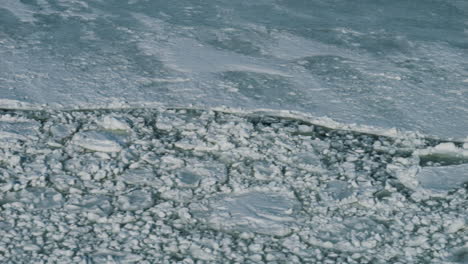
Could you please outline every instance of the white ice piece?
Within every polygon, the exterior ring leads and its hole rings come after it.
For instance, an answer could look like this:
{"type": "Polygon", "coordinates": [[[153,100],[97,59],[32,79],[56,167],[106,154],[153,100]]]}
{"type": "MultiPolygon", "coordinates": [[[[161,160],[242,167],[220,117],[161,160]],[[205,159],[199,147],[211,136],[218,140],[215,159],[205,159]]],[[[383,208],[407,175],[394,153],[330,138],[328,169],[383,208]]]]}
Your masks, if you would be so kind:
{"type": "Polygon", "coordinates": [[[81,132],[75,135],[72,140],[74,144],[86,149],[93,151],[104,152],[118,152],[122,150],[122,146],[118,137],[110,133],[99,131],[87,131],[85,132],[81,132]]]}
{"type": "Polygon", "coordinates": [[[468,183],[468,167],[467,163],[462,165],[451,166],[437,167],[426,167],[422,168],[420,172],[416,176],[421,188],[433,194],[444,194],[448,191],[455,188],[460,187],[465,183],[468,183]]]}
{"type": "Polygon", "coordinates": [[[124,182],[128,184],[140,186],[143,185],[149,186],[157,188],[163,186],[164,184],[161,179],[157,176],[153,170],[149,168],[136,168],[138,169],[133,169],[125,171],[122,175],[118,177],[124,181],[124,182]]]}
{"type": "Polygon", "coordinates": [[[450,157],[464,159],[468,159],[468,150],[465,148],[458,148],[454,143],[450,142],[445,142],[432,147],[426,149],[418,150],[414,153],[420,156],[433,156],[450,157]]]}
{"type": "Polygon", "coordinates": [[[142,210],[148,208],[152,206],[154,202],[152,196],[153,195],[149,192],[144,190],[135,190],[119,197],[117,203],[119,208],[123,210],[131,211],[142,210]]]}
{"type": "Polygon", "coordinates": [[[41,210],[54,208],[59,207],[63,204],[62,194],[51,188],[31,187],[18,192],[14,192],[6,193],[4,197],[0,203],[9,203],[20,202],[32,207],[31,209],[36,210],[41,210]]]}
{"type": "Polygon", "coordinates": [[[208,203],[208,212],[201,212],[195,209],[195,215],[202,216],[207,215],[199,218],[206,221],[209,225],[218,230],[244,232],[251,232],[269,235],[284,236],[288,234],[292,231],[294,225],[297,224],[296,214],[301,204],[295,199],[293,195],[287,192],[277,192],[249,191],[248,192],[231,195],[222,195],[212,198],[208,203]]]}
{"type": "Polygon", "coordinates": [[[39,122],[32,120],[11,118],[11,119],[2,118],[0,121],[0,141],[21,140],[36,139],[39,126],[39,122]]]}
{"type": "Polygon", "coordinates": [[[357,252],[376,247],[379,242],[379,237],[388,232],[385,226],[365,217],[356,217],[354,218],[345,219],[339,222],[331,221],[327,223],[317,223],[310,232],[309,241],[311,244],[327,248],[333,247],[340,251],[357,252]]]}
{"type": "Polygon", "coordinates": [[[109,115],[105,116],[98,121],[99,125],[103,128],[107,130],[118,130],[127,131],[131,130],[131,129],[128,123],[126,122],[121,118],[115,116],[109,115]]]}

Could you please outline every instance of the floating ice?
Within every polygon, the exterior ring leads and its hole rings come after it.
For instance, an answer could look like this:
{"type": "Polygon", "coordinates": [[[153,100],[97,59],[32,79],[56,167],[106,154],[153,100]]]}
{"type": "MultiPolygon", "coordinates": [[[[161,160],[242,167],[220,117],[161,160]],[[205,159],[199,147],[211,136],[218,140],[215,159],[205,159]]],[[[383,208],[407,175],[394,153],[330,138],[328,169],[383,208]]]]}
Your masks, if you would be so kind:
{"type": "Polygon", "coordinates": [[[200,176],[188,170],[181,170],[177,175],[178,178],[182,186],[187,186],[196,187],[198,184],[200,180],[200,176]]]}
{"type": "Polygon", "coordinates": [[[205,217],[200,217],[200,220],[206,221],[208,225],[219,230],[243,232],[250,232],[280,236],[284,236],[292,232],[293,228],[297,225],[297,214],[301,204],[296,200],[292,194],[285,192],[284,193],[251,191],[242,194],[224,195],[211,198],[208,202],[209,211],[207,212],[205,217]]]}
{"type": "Polygon", "coordinates": [[[64,174],[53,174],[49,176],[50,183],[51,182],[52,183],[54,188],[61,192],[70,192],[70,189],[73,188],[76,190],[82,189],[83,188],[83,184],[79,178],[77,177],[64,174]]]}
{"type": "Polygon", "coordinates": [[[0,122],[19,136],[11,137],[0,146],[0,247],[0,256],[21,263],[45,252],[54,252],[48,260],[66,263],[80,263],[84,261],[128,263],[144,263],[246,262],[348,263],[391,262],[427,262],[433,258],[441,262],[451,256],[462,259],[464,254],[453,251],[465,247],[466,227],[466,164],[463,142],[449,142],[412,134],[385,133],[357,130],[290,114],[276,115],[272,111],[252,112],[192,109],[116,109],[110,110],[50,111],[7,111],[0,115],[0,122]]]}
{"type": "Polygon", "coordinates": [[[349,197],[353,194],[353,190],[352,189],[347,182],[341,181],[331,181],[327,184],[326,193],[328,193],[334,199],[338,200],[342,200],[349,197]]]}
{"type": "Polygon", "coordinates": [[[39,210],[50,209],[54,208],[59,207],[64,203],[64,199],[62,194],[53,189],[49,188],[32,187],[22,190],[18,192],[12,192],[6,193],[3,199],[0,203],[10,203],[19,202],[23,203],[28,206],[30,206],[32,210],[39,210]]]}
{"type": "Polygon", "coordinates": [[[85,132],[81,132],[73,136],[72,143],[81,147],[92,151],[105,152],[118,152],[122,150],[122,146],[119,139],[116,135],[111,134],[107,132],[99,131],[87,131],[85,132]]]}
{"type": "Polygon", "coordinates": [[[126,252],[109,250],[102,249],[92,255],[92,261],[95,263],[117,263],[121,264],[138,263],[141,261],[142,257],[137,255],[130,252],[126,252]]]}
{"type": "Polygon", "coordinates": [[[159,1],[137,0],[119,1],[67,0],[0,0],[0,263],[182,263],[312,263],[468,263],[467,190],[465,182],[468,146],[467,51],[467,0],[361,1],[279,1],[159,1]]]}
{"type": "Polygon", "coordinates": [[[22,140],[33,139],[37,138],[39,128],[39,124],[37,121],[24,119],[25,118],[2,118],[0,121],[0,141],[11,140],[22,140]]]}
{"type": "Polygon", "coordinates": [[[457,146],[452,142],[445,142],[437,145],[433,147],[423,149],[419,149],[413,153],[419,157],[422,164],[433,165],[437,166],[444,165],[453,165],[460,164],[468,162],[468,151],[466,148],[457,146]]]}
{"type": "Polygon", "coordinates": [[[129,125],[126,121],[119,117],[110,115],[105,116],[99,120],[98,124],[104,129],[109,130],[113,130],[130,131],[131,129],[129,125]]]}
{"type": "Polygon", "coordinates": [[[68,210],[72,212],[75,211],[86,213],[90,213],[94,215],[101,216],[107,216],[112,212],[113,208],[110,197],[103,195],[90,194],[86,194],[82,196],[75,196],[71,198],[68,202],[68,210]]]}
{"type": "Polygon", "coordinates": [[[120,196],[119,197],[117,201],[118,207],[123,210],[130,211],[141,210],[146,209],[152,206],[154,202],[153,198],[151,193],[145,190],[134,190],[120,196]]]}
{"type": "Polygon", "coordinates": [[[72,135],[72,133],[76,131],[76,127],[72,125],[58,124],[57,124],[50,127],[50,133],[53,135],[54,139],[62,140],[63,139],[72,135]]]}
{"type": "Polygon", "coordinates": [[[121,175],[117,176],[117,178],[122,180],[126,183],[132,185],[137,185],[135,186],[142,185],[151,186],[156,188],[160,187],[164,184],[162,181],[151,168],[140,168],[136,169],[131,169],[127,170],[121,175]]]}
{"type": "Polygon", "coordinates": [[[319,224],[312,226],[312,230],[306,237],[308,237],[310,243],[317,246],[328,248],[335,248],[339,250],[355,252],[363,251],[377,247],[382,240],[382,236],[385,236],[388,231],[386,227],[368,218],[357,218],[353,217],[348,219],[343,219],[340,221],[323,224],[319,224]]]}
{"type": "Polygon", "coordinates": [[[465,165],[461,165],[438,167],[425,167],[417,174],[416,178],[419,182],[420,186],[424,189],[432,192],[436,194],[445,194],[446,192],[456,188],[459,188],[463,186],[463,184],[468,183],[468,165],[464,164],[465,165]]]}
{"type": "Polygon", "coordinates": [[[453,263],[464,264],[468,263],[468,247],[464,247],[460,248],[457,248],[451,255],[449,259],[450,262],[448,263],[453,263]]]}
{"type": "Polygon", "coordinates": [[[279,168],[270,162],[264,161],[258,161],[254,163],[253,168],[253,175],[256,179],[263,180],[268,180],[277,177],[281,177],[281,172],[280,168],[279,168]]]}

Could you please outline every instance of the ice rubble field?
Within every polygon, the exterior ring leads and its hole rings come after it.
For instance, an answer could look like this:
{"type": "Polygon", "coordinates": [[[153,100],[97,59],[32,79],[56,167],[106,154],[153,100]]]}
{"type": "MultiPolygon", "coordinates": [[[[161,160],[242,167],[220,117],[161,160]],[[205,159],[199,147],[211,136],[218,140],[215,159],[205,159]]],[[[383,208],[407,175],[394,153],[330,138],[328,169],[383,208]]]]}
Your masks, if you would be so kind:
{"type": "Polygon", "coordinates": [[[386,263],[468,263],[467,209],[468,155],[468,61],[468,0],[355,1],[339,0],[180,0],[0,0],[0,263],[386,263]]]}
{"type": "Polygon", "coordinates": [[[0,263],[382,263],[468,263],[468,229],[466,224],[468,167],[468,144],[428,138],[421,135],[396,133],[386,135],[315,124],[304,119],[263,112],[238,112],[223,110],[148,108],[144,109],[50,110],[0,110],[0,263]]]}

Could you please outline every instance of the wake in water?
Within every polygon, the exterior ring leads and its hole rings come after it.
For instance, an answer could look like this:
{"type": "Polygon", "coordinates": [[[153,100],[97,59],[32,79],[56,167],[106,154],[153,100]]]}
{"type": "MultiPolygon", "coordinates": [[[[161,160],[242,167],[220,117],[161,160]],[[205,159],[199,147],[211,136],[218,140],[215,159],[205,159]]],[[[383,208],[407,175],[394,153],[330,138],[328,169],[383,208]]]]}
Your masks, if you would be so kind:
{"type": "Polygon", "coordinates": [[[463,237],[467,236],[466,224],[468,168],[468,143],[429,138],[415,134],[376,133],[357,128],[350,130],[291,116],[284,116],[270,112],[236,112],[225,110],[143,108],[138,109],[38,110],[1,110],[0,115],[0,206],[0,257],[5,262],[28,262],[55,261],[63,263],[105,263],[194,263],[200,261],[215,263],[239,262],[246,263],[353,263],[466,262],[468,253],[463,237]]]}

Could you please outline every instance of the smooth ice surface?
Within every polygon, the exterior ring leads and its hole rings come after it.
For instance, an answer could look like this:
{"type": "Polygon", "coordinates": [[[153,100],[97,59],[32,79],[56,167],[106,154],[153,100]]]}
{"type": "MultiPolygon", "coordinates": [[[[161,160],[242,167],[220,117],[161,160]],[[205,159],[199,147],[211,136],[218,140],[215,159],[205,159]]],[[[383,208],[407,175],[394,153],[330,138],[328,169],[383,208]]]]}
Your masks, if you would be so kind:
{"type": "Polygon", "coordinates": [[[436,192],[444,192],[463,186],[463,184],[468,184],[468,165],[459,165],[457,166],[435,167],[428,167],[424,168],[419,172],[416,179],[420,182],[420,186],[425,189],[436,192]]]}
{"type": "Polygon", "coordinates": [[[6,117],[0,120],[0,141],[6,141],[14,139],[24,139],[33,138],[37,133],[38,125],[39,125],[36,121],[24,119],[19,119],[6,117]]]}
{"type": "Polygon", "coordinates": [[[97,131],[88,131],[76,134],[75,134],[72,140],[74,144],[84,148],[92,151],[111,152],[117,152],[122,149],[121,145],[118,140],[114,135],[108,133],[97,131]]]}
{"type": "Polygon", "coordinates": [[[245,193],[233,195],[223,195],[219,197],[210,198],[208,203],[209,211],[203,218],[206,218],[207,223],[215,229],[227,231],[241,231],[252,232],[270,235],[283,236],[291,233],[293,225],[297,225],[297,219],[294,217],[300,206],[300,204],[291,193],[279,193],[272,191],[259,192],[254,191],[245,193]]]}
{"type": "Polygon", "coordinates": [[[467,28],[468,6],[464,0],[416,1],[361,1],[357,4],[346,1],[230,1],[226,0],[194,1],[103,1],[81,0],[62,1],[48,0],[28,1],[4,0],[0,8],[0,105],[29,107],[45,104],[53,108],[101,107],[124,102],[162,104],[169,107],[194,105],[204,108],[224,105],[249,109],[265,108],[298,111],[321,117],[326,116],[347,124],[355,123],[420,132],[441,137],[466,138],[468,125],[464,117],[468,116],[467,83],[467,28]]]}

